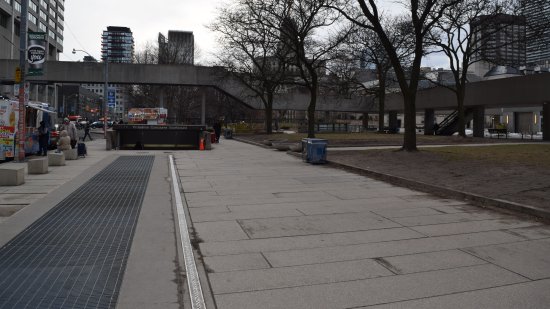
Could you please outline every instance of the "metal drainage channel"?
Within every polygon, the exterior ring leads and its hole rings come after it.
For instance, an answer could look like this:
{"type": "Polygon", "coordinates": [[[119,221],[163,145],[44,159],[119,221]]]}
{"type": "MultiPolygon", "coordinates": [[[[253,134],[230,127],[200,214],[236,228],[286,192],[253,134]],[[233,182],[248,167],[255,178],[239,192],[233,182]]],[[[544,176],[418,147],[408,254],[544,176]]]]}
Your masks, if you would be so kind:
{"type": "Polygon", "coordinates": [[[154,159],[154,156],[121,156],[84,184],[8,243],[0,249],[0,308],[115,308],[121,282],[140,210],[154,159]]]}

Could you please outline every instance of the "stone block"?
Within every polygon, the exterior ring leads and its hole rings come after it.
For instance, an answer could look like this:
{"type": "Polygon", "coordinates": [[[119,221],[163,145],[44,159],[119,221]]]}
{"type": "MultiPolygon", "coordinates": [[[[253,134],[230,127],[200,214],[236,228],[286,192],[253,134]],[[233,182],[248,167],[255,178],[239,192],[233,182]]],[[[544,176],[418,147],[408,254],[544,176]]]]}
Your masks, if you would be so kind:
{"type": "Polygon", "coordinates": [[[27,162],[28,166],[28,173],[31,174],[44,174],[48,173],[48,158],[46,157],[42,157],[38,158],[32,159],[27,162]]]}
{"type": "Polygon", "coordinates": [[[63,151],[65,158],[65,160],[77,160],[78,158],[78,153],[76,148],[72,149],[66,150],[63,151]]]}
{"type": "Polygon", "coordinates": [[[0,186],[16,186],[25,183],[25,170],[28,164],[22,163],[8,163],[0,165],[0,186]]]}
{"type": "Polygon", "coordinates": [[[54,152],[49,152],[48,155],[48,165],[51,166],[64,166],[65,164],[65,156],[63,152],[58,153],[54,152]]]}

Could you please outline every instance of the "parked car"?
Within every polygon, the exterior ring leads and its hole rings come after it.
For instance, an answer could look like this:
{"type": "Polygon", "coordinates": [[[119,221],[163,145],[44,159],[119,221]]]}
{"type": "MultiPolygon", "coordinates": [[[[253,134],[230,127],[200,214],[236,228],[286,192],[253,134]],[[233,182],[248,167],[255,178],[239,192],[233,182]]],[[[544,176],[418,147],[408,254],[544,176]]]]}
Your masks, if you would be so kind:
{"type": "MultiPolygon", "coordinates": [[[[93,122],[90,126],[92,127],[90,128],[103,128],[104,124],[103,121],[97,121],[93,122]]],[[[108,128],[111,128],[113,124],[113,122],[111,121],[107,121],[107,124],[108,128]]]]}

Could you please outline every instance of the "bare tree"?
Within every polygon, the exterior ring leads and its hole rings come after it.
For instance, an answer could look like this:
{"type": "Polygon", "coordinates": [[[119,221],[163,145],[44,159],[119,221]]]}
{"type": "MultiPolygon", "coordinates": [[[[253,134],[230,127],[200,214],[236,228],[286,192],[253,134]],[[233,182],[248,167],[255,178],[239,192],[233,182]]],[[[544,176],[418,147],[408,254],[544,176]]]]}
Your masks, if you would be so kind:
{"type": "MultiPolygon", "coordinates": [[[[130,97],[135,107],[158,107],[163,100],[163,107],[168,108],[169,119],[173,122],[180,123],[197,118],[195,110],[200,108],[200,93],[198,87],[176,86],[148,85],[137,85],[130,88],[130,97]]],[[[169,44],[161,33],[159,39],[156,43],[150,42],[146,43],[145,47],[136,52],[134,58],[134,62],[144,64],[182,64],[183,61],[188,61],[199,54],[198,49],[183,48],[177,44],[169,44]]]]}
{"type": "Polygon", "coordinates": [[[257,0],[242,0],[248,7],[250,12],[262,17],[260,21],[266,28],[270,30],[270,34],[278,38],[281,54],[285,56],[284,62],[288,64],[288,69],[296,75],[294,82],[297,86],[304,87],[309,92],[310,98],[307,112],[308,122],[308,137],[315,137],[315,113],[320,84],[320,77],[325,74],[326,65],[334,55],[330,54],[346,39],[353,29],[350,25],[343,22],[339,13],[327,7],[334,4],[338,0],[290,0],[286,1],[270,0],[265,1],[257,0]]]}
{"type": "Polygon", "coordinates": [[[391,63],[403,97],[405,122],[405,129],[404,140],[402,149],[408,151],[416,151],[416,97],[420,76],[420,68],[422,59],[425,54],[425,38],[443,14],[446,9],[459,3],[463,0],[413,0],[400,2],[407,9],[407,23],[412,37],[413,47],[412,60],[410,66],[402,63],[399,56],[398,48],[392,40],[387,28],[382,23],[383,19],[380,6],[376,0],[341,0],[338,4],[332,7],[343,14],[358,26],[374,31],[378,36],[384,48],[391,63]]]}
{"type": "MultiPolygon", "coordinates": [[[[438,84],[449,89],[455,93],[457,101],[458,121],[458,132],[460,136],[465,137],[465,112],[464,103],[469,70],[472,64],[481,61],[502,65],[513,65],[517,67],[525,64],[524,53],[522,60],[519,51],[515,59],[487,58],[487,54],[499,54],[498,50],[506,48],[525,49],[526,41],[536,39],[549,26],[547,22],[534,25],[527,22],[522,14],[524,10],[525,1],[505,0],[464,0],[457,4],[446,8],[441,17],[436,22],[428,37],[428,43],[435,47],[437,52],[441,52],[447,56],[454,81],[454,85],[438,84]]],[[[546,0],[531,0],[530,2],[543,2],[546,0]]]]}
{"type": "MultiPolygon", "coordinates": [[[[369,94],[373,95],[378,101],[378,114],[379,118],[378,131],[384,131],[385,98],[387,91],[387,86],[395,85],[396,81],[392,69],[392,65],[388,56],[377,34],[371,30],[366,28],[362,28],[351,35],[348,44],[348,54],[352,55],[355,60],[360,62],[367,69],[375,69],[378,84],[374,85],[365,83],[357,73],[352,76],[352,83],[360,85],[369,94]]],[[[401,63],[405,64],[410,62],[413,47],[408,25],[403,17],[399,16],[382,22],[390,36],[390,39],[396,48],[401,63]]]]}
{"type": "Polygon", "coordinates": [[[232,6],[228,6],[221,9],[217,18],[210,28],[220,34],[219,42],[222,48],[218,58],[219,64],[225,68],[263,103],[265,112],[265,127],[267,135],[272,133],[273,111],[273,102],[276,91],[287,79],[287,66],[284,53],[278,36],[274,34],[273,29],[264,23],[266,11],[254,9],[252,2],[243,1],[232,6]]]}

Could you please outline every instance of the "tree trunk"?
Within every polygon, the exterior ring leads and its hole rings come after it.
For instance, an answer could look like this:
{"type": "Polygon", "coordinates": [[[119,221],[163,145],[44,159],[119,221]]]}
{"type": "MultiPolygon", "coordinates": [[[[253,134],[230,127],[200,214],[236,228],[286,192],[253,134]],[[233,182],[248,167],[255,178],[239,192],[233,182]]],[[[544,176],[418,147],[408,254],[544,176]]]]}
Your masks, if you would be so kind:
{"type": "Polygon", "coordinates": [[[272,112],[272,105],[270,104],[267,105],[265,109],[265,124],[266,132],[268,135],[273,133],[272,126],[273,115],[272,112]]]}
{"type": "Polygon", "coordinates": [[[313,68],[307,71],[310,71],[312,82],[311,80],[310,96],[310,102],[308,108],[308,138],[315,138],[315,117],[316,103],[318,92],[318,82],[316,73],[313,68]]]}
{"type": "Polygon", "coordinates": [[[417,151],[416,142],[416,122],[415,99],[415,95],[411,95],[410,93],[403,93],[404,105],[405,131],[402,150],[409,151],[417,151]]]}
{"type": "Polygon", "coordinates": [[[465,128],[466,123],[465,118],[464,102],[465,94],[465,87],[457,85],[459,87],[458,88],[456,92],[457,101],[458,121],[458,132],[459,136],[464,137],[466,137],[465,128]]]}
{"type": "Polygon", "coordinates": [[[267,134],[272,134],[273,132],[272,128],[273,116],[273,93],[268,92],[266,100],[264,100],[265,112],[265,129],[267,134]]]}
{"type": "Polygon", "coordinates": [[[378,108],[379,110],[378,115],[379,113],[378,128],[378,132],[383,132],[384,128],[385,105],[385,89],[383,89],[379,94],[379,106],[378,108]]]}
{"type": "Polygon", "coordinates": [[[308,138],[315,138],[315,115],[316,105],[317,91],[312,89],[311,93],[310,104],[309,104],[307,113],[308,119],[308,138]]]}

